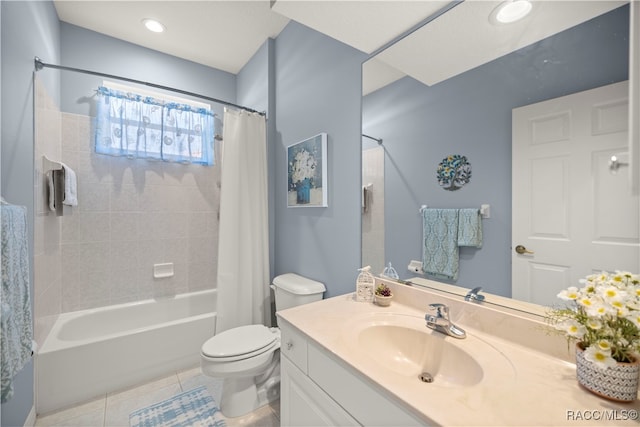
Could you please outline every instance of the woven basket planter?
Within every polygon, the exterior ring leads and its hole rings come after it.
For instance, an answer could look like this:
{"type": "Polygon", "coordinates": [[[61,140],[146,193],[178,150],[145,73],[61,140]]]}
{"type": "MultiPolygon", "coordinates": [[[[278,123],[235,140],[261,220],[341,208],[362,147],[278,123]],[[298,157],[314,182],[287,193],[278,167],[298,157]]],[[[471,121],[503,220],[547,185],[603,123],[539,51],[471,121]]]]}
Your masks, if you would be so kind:
{"type": "Polygon", "coordinates": [[[602,369],[596,366],[584,357],[584,350],[580,343],[576,343],[576,361],[577,377],[579,384],[593,393],[605,398],[616,401],[625,402],[631,402],[637,400],[640,366],[640,361],[637,360],[632,363],[623,363],[619,362],[613,367],[602,369]]]}

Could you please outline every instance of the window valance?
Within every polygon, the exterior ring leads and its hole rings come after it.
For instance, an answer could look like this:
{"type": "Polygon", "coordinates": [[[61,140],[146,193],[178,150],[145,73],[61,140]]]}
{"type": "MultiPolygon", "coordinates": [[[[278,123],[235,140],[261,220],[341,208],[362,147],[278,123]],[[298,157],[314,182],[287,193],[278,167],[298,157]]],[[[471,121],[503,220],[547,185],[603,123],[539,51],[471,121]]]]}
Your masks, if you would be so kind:
{"type": "Polygon", "coordinates": [[[98,100],[95,148],[97,153],[135,158],[210,165],[214,165],[214,117],[212,111],[204,108],[195,108],[189,105],[172,102],[166,102],[153,98],[100,86],[97,91],[98,100]]]}

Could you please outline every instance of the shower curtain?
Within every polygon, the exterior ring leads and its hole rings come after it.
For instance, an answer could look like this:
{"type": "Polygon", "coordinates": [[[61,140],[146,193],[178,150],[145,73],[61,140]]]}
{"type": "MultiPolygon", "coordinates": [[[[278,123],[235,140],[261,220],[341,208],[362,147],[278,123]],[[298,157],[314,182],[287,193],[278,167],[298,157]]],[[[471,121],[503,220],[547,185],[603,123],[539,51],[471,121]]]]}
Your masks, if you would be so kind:
{"type": "Polygon", "coordinates": [[[268,227],[266,122],[264,116],[254,113],[225,109],[224,119],[221,181],[219,239],[217,286],[218,291],[216,333],[239,326],[254,324],[270,325],[270,287],[268,227]]]}

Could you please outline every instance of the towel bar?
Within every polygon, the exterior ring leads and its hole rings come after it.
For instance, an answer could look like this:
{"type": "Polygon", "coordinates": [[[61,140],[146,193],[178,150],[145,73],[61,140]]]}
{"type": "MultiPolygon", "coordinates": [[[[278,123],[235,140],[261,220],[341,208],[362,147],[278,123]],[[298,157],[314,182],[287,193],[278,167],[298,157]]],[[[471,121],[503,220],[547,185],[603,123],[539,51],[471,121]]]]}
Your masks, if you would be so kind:
{"type": "Polygon", "coordinates": [[[49,171],[54,170],[58,170],[62,169],[62,164],[59,162],[53,161],[49,159],[46,155],[43,155],[43,168],[42,173],[44,174],[49,171]]]}
{"type": "MultiPolygon", "coordinates": [[[[490,204],[482,204],[479,210],[482,218],[486,219],[490,218],[490,204]]],[[[429,207],[426,205],[422,205],[419,210],[420,214],[421,213],[426,209],[429,207]]]]}

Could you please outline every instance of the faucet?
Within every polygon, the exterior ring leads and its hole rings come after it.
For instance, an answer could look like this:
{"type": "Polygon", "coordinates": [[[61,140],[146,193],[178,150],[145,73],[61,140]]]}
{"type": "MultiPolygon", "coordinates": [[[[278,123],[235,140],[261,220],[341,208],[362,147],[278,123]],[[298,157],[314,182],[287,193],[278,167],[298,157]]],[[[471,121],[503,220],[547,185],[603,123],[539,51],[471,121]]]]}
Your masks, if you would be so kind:
{"type": "Polygon", "coordinates": [[[465,297],[465,301],[475,301],[480,302],[484,300],[486,296],[482,295],[479,295],[479,293],[482,289],[482,287],[475,287],[467,293],[465,297]]]}
{"type": "Polygon", "coordinates": [[[449,306],[439,303],[429,304],[429,310],[436,313],[434,315],[428,312],[425,316],[426,326],[437,331],[456,338],[461,339],[466,338],[466,332],[462,329],[451,323],[449,316],[449,306]]]}

